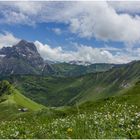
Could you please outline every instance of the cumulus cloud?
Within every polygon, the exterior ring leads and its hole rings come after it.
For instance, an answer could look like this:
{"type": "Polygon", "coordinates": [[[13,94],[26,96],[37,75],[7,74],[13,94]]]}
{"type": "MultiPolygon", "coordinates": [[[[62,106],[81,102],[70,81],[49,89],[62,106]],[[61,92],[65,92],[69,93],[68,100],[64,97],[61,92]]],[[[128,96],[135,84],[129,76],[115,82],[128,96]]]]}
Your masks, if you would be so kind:
{"type": "Polygon", "coordinates": [[[118,12],[123,12],[128,13],[129,12],[131,14],[140,13],[140,2],[138,1],[108,1],[108,5],[109,4],[118,12]]]}
{"type": "MultiPolygon", "coordinates": [[[[121,49],[106,46],[101,48],[97,48],[92,46],[88,46],[80,45],[77,47],[77,51],[66,51],[59,47],[53,48],[45,43],[45,45],[38,41],[35,42],[39,52],[44,59],[66,62],[73,60],[89,61],[93,63],[97,62],[118,63],[123,63],[138,59],[140,58],[140,49],[136,48],[134,51],[132,44],[139,43],[140,37],[140,18],[139,14],[140,2],[108,2],[104,1],[96,2],[78,2],[50,2],[46,1],[42,2],[25,1],[19,2],[0,2],[0,24],[24,24],[34,26],[38,23],[47,22],[45,23],[52,22],[63,23],[67,25],[69,31],[83,38],[88,38],[106,41],[113,41],[124,42],[128,47],[121,49]]],[[[0,34],[0,47],[5,46],[16,44],[19,39],[14,36],[10,33],[0,34]]],[[[57,34],[61,34],[62,30],[58,28],[54,28],[53,31],[57,34]]]]}
{"type": "MultiPolygon", "coordinates": [[[[35,44],[38,50],[42,57],[46,60],[58,61],[63,62],[67,62],[75,60],[76,61],[81,61],[95,63],[126,63],[140,58],[140,55],[138,55],[138,50],[136,51],[134,55],[125,53],[125,52],[118,51],[118,49],[116,49],[116,53],[114,55],[111,51],[109,51],[113,49],[108,47],[107,49],[103,48],[94,48],[90,46],[79,45],[79,47],[77,47],[77,51],[66,51],[62,49],[62,47],[51,48],[49,45],[45,44],[45,45],[38,41],[35,41],[35,44]]],[[[140,53],[140,50],[139,51],[140,53]]]]}
{"type": "Polygon", "coordinates": [[[82,3],[81,5],[85,10],[84,14],[83,11],[78,11],[80,12],[79,15],[81,16],[77,16],[70,19],[70,28],[72,32],[77,33],[82,37],[85,37],[90,38],[94,37],[101,40],[108,41],[114,41],[131,42],[131,43],[135,42],[139,42],[140,36],[140,21],[139,16],[133,17],[128,14],[119,14],[109,5],[105,2],[93,3],[95,2],[91,3],[82,3]]]}
{"type": "Polygon", "coordinates": [[[19,42],[20,39],[17,38],[12,34],[8,32],[4,32],[6,33],[0,34],[0,48],[4,47],[5,45],[5,47],[14,45],[18,42],[19,42]]]}
{"type": "MultiPolygon", "coordinates": [[[[36,46],[38,51],[44,60],[50,60],[54,61],[67,62],[75,60],[76,61],[81,61],[93,63],[126,63],[131,61],[140,59],[140,48],[136,48],[133,52],[130,53],[125,50],[123,52],[121,49],[112,47],[110,46],[106,46],[101,48],[97,48],[92,46],[87,46],[80,44],[72,44],[78,49],[75,51],[68,51],[64,50],[61,46],[57,47],[53,48],[53,47],[46,44],[42,44],[41,42],[37,41],[33,42],[36,46]]],[[[13,35],[13,34],[6,32],[2,34],[0,34],[0,48],[2,48],[4,46],[11,46],[16,44],[21,40],[13,35]]]]}
{"type": "Polygon", "coordinates": [[[37,2],[26,2],[28,1],[24,2],[19,1],[13,2],[12,1],[6,2],[2,2],[1,0],[0,5],[0,13],[2,16],[0,19],[0,23],[5,24],[23,24],[32,25],[30,26],[35,25],[36,21],[34,19],[37,15],[37,11],[38,13],[40,8],[41,8],[39,3],[37,2]]]}
{"type": "Polygon", "coordinates": [[[117,2],[113,2],[111,3],[103,1],[101,2],[91,2],[93,1],[87,2],[29,2],[25,1],[27,2],[1,2],[0,10],[2,11],[3,19],[0,20],[0,22],[14,23],[14,24],[18,23],[22,24],[35,25],[35,23],[42,22],[60,22],[65,23],[69,26],[69,30],[73,33],[85,38],[95,38],[100,40],[109,41],[120,41],[126,43],[132,43],[139,42],[140,38],[140,19],[139,15],[138,15],[130,16],[132,15],[126,12],[124,13],[118,13],[120,7],[121,12],[122,11],[131,11],[136,12],[135,8],[136,6],[138,11],[140,3],[140,2],[134,3],[131,7],[131,2],[127,2],[127,6],[126,7],[124,2],[123,6],[117,2]]]}

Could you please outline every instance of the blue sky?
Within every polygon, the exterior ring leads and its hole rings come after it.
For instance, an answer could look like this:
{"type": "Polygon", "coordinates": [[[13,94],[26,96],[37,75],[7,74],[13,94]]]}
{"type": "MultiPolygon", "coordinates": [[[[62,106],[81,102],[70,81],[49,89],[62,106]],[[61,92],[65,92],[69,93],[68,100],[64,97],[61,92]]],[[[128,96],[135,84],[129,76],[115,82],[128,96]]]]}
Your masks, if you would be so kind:
{"type": "Polygon", "coordinates": [[[140,2],[27,2],[20,2],[0,2],[0,47],[7,46],[11,46],[15,44],[20,40],[23,39],[34,42],[39,52],[43,58],[56,61],[66,61],[66,62],[74,60],[88,61],[92,63],[125,63],[129,62],[133,60],[139,60],[140,58],[139,52],[140,52],[139,46],[140,34],[140,19],[139,15],[140,11],[140,2]]]}
{"type": "Polygon", "coordinates": [[[76,48],[72,47],[73,43],[83,44],[84,45],[91,46],[95,46],[99,48],[101,48],[107,45],[110,46],[112,46],[118,48],[119,48],[125,45],[124,44],[123,42],[111,41],[105,41],[99,40],[95,38],[86,38],[80,37],[75,34],[68,31],[68,25],[61,23],[52,22],[48,23],[39,23],[34,27],[35,26],[21,25],[1,25],[0,32],[2,33],[6,31],[7,31],[13,34],[17,37],[21,39],[23,39],[34,42],[35,41],[37,40],[45,44],[47,43],[48,44],[53,47],[56,47],[61,46],[66,50],[72,50],[76,48]],[[59,29],[61,33],[59,33],[55,32],[55,29],[59,29]]]}

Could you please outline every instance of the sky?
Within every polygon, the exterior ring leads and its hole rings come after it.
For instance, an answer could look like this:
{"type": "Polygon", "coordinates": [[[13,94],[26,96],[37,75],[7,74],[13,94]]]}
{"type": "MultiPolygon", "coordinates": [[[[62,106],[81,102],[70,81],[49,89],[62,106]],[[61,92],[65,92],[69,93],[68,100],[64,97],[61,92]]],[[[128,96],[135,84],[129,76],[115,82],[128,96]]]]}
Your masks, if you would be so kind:
{"type": "Polygon", "coordinates": [[[87,2],[85,1],[60,1],[62,2],[56,1],[25,1],[19,2],[21,1],[10,2],[6,1],[4,2],[0,1],[0,48],[14,45],[22,39],[32,42],[35,44],[41,56],[46,60],[65,62],[74,61],[86,61],[92,63],[127,63],[134,60],[140,60],[140,2],[126,1],[122,2],[118,1],[102,1],[98,2],[92,1],[87,2]]]}

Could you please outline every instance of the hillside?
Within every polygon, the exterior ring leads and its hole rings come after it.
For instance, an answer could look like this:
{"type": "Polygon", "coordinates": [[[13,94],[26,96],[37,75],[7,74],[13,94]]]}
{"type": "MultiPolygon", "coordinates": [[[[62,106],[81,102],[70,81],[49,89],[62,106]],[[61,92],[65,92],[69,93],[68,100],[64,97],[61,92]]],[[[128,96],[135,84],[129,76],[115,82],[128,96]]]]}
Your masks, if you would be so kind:
{"type": "Polygon", "coordinates": [[[33,76],[30,75],[26,76],[17,76],[3,77],[0,79],[6,79],[14,84],[18,90],[26,96],[35,101],[44,105],[51,106],[59,106],[70,105],[74,104],[78,102],[80,103],[91,100],[91,101],[95,101],[99,99],[106,98],[110,96],[114,96],[122,94],[123,92],[132,87],[135,83],[135,82],[139,80],[140,74],[140,63],[139,61],[135,61],[125,65],[120,66],[122,67],[113,68],[108,71],[104,72],[93,73],[82,76],[76,77],[55,77],[33,76]]]}
{"type": "Polygon", "coordinates": [[[3,80],[0,84],[0,108],[1,112],[0,119],[1,123],[0,132],[0,138],[15,138],[19,139],[36,138],[44,138],[49,139],[64,138],[68,139],[71,138],[75,139],[98,138],[106,138],[123,139],[140,138],[139,126],[140,122],[140,101],[140,61],[136,61],[120,67],[110,69],[110,71],[87,74],[83,76],[75,77],[54,77],[50,76],[44,77],[45,76],[21,75],[16,75],[4,77],[1,77],[1,80],[4,79],[8,80],[9,82],[3,80]],[[17,110],[22,107],[28,108],[33,111],[22,113],[17,110]],[[42,105],[37,104],[31,100],[33,100],[44,105],[53,106],[58,106],[54,108],[45,109],[42,105]],[[23,93],[26,97],[22,95],[23,93]],[[44,108],[42,111],[41,108],[44,108]],[[8,83],[12,83],[12,85],[8,83]]]}
{"type": "Polygon", "coordinates": [[[118,67],[122,65],[108,64],[104,63],[85,65],[80,65],[68,63],[63,62],[65,63],[56,63],[52,64],[53,69],[54,67],[55,73],[54,75],[59,76],[66,76],[70,77],[73,76],[77,76],[84,75],[89,73],[102,72],[106,71],[114,67],[118,67]]]}
{"type": "Polygon", "coordinates": [[[1,81],[0,84],[0,107],[1,113],[0,118],[4,118],[9,117],[12,115],[22,113],[17,109],[23,108],[27,108],[29,112],[30,111],[36,111],[41,109],[44,108],[46,108],[36,103],[23,95],[16,89],[11,84],[10,85],[8,81],[1,81]]]}
{"type": "Polygon", "coordinates": [[[3,138],[30,139],[34,138],[43,139],[41,138],[50,139],[70,139],[68,138],[75,139],[96,139],[100,138],[107,139],[139,139],[140,137],[139,125],[140,121],[140,105],[138,96],[134,96],[136,95],[140,95],[140,82],[137,82],[135,86],[127,91],[123,94],[117,97],[111,97],[104,99],[99,100],[95,102],[86,102],[83,104],[70,107],[57,108],[49,111],[48,110],[44,110],[37,112],[32,112],[29,114],[23,114],[17,117],[16,117],[9,121],[2,121],[0,129],[0,137],[3,138]],[[136,90],[136,94],[135,93],[136,90]]]}

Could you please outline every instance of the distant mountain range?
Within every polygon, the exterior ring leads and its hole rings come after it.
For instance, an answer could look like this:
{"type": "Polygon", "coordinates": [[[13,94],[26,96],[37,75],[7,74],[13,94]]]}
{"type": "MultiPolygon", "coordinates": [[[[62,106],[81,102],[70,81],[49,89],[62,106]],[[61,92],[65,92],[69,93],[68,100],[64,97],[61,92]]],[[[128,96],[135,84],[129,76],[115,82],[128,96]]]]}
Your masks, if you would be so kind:
{"type": "Polygon", "coordinates": [[[78,62],[62,63],[58,62],[44,61],[38,52],[34,44],[26,41],[22,39],[20,42],[12,47],[5,47],[0,50],[0,56],[1,54],[0,63],[0,80],[7,80],[11,83],[23,94],[27,97],[41,104],[49,106],[56,106],[71,105],[77,102],[79,103],[84,102],[90,100],[95,100],[102,99],[106,98],[110,96],[114,96],[122,94],[125,90],[132,87],[135,82],[139,81],[140,75],[140,61],[134,61],[130,63],[126,64],[108,64],[104,63],[84,65],[80,64],[83,62],[78,62]]]}
{"type": "Polygon", "coordinates": [[[91,64],[90,62],[76,61],[71,61],[67,63],[63,62],[62,63],[58,62],[49,61],[47,60],[43,60],[43,59],[38,52],[36,47],[34,44],[34,43],[23,40],[20,41],[20,42],[15,45],[11,47],[4,47],[1,49],[0,50],[0,75],[45,75],[64,76],[78,76],[83,75],[88,73],[92,73],[106,71],[114,67],[117,67],[121,65],[112,64],[108,64],[104,63],[100,64],[91,64]]]}
{"type": "MultiPolygon", "coordinates": [[[[0,123],[1,121],[0,137],[5,138],[13,138],[11,139],[20,138],[58,138],[63,138],[64,134],[66,134],[66,138],[74,138],[73,135],[77,136],[81,133],[85,132],[85,137],[89,131],[89,139],[93,134],[91,130],[98,132],[99,125],[102,124],[103,131],[99,131],[99,137],[101,134],[100,132],[107,132],[107,135],[102,136],[112,135],[111,130],[115,130],[113,138],[126,138],[123,136],[127,136],[130,138],[139,138],[138,127],[139,122],[140,102],[140,61],[134,61],[130,63],[118,65],[114,64],[91,64],[87,62],[75,61],[67,63],[54,62],[50,61],[44,61],[41,57],[33,43],[22,40],[18,44],[11,47],[5,47],[0,50],[0,123]],[[77,132],[77,122],[82,122],[77,132]],[[61,126],[55,129],[60,123],[64,123],[61,126]],[[60,133],[51,133],[53,130],[60,133]],[[86,129],[85,128],[85,121],[87,122],[86,129]],[[71,129],[70,134],[67,128],[71,129]],[[63,137],[59,137],[61,133],[63,137]],[[133,125],[132,129],[129,128],[133,125]],[[122,137],[119,137],[121,133],[122,137]],[[130,134],[134,134],[134,137],[130,134]],[[91,128],[91,124],[93,124],[91,128]],[[124,131],[128,129],[128,131],[124,131]]],[[[81,136],[77,138],[82,138],[81,136]]]]}
{"type": "Polygon", "coordinates": [[[93,64],[87,61],[77,61],[73,60],[75,61],[70,61],[69,64],[71,64],[82,65],[87,66],[93,64]]]}
{"type": "Polygon", "coordinates": [[[76,77],[66,77],[44,76],[28,75],[26,76],[22,75],[18,75],[2,77],[1,76],[0,80],[7,80],[11,83],[23,94],[27,97],[38,103],[48,106],[56,106],[73,105],[76,103],[82,103],[90,100],[92,101],[96,101],[100,99],[104,99],[109,97],[112,96],[117,96],[122,95],[129,89],[133,88],[136,82],[140,80],[140,61],[135,61],[128,64],[119,66],[120,67],[114,67],[107,71],[87,74],[76,77]]]}
{"type": "Polygon", "coordinates": [[[124,64],[114,64],[102,63],[98,63],[87,65],[83,65],[67,63],[63,62],[64,63],[56,63],[52,64],[53,68],[55,71],[55,75],[58,76],[67,76],[65,77],[77,76],[84,75],[89,73],[104,72],[109,70],[115,67],[121,67],[122,65],[126,65],[124,64]]]}

